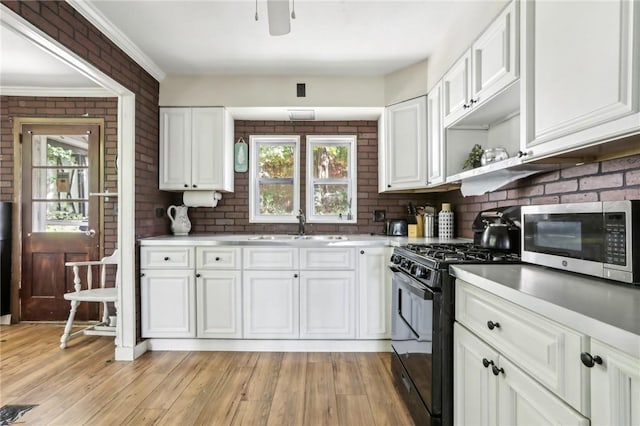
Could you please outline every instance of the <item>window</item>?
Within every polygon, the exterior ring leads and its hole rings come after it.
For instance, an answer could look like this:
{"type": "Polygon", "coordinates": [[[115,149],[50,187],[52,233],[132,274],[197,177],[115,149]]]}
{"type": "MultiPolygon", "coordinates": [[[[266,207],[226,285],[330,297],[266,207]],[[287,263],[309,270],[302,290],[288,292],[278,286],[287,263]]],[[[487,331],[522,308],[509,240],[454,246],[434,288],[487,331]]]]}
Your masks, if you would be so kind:
{"type": "Polygon", "coordinates": [[[328,222],[357,223],[356,163],[356,135],[342,136],[307,136],[307,170],[306,189],[307,199],[306,206],[307,218],[309,222],[328,222]]]}
{"type": "Polygon", "coordinates": [[[250,222],[271,222],[276,223],[297,222],[296,216],[300,207],[299,160],[299,136],[259,136],[251,135],[250,140],[250,149],[251,163],[249,181],[249,195],[250,222]]]}

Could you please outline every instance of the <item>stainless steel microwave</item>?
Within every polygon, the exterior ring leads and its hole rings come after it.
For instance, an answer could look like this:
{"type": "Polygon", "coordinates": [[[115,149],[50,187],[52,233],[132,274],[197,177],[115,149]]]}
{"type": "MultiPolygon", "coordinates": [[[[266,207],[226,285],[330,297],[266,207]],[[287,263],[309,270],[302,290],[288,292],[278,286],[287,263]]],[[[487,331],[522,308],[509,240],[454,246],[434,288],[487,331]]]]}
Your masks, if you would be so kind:
{"type": "Polygon", "coordinates": [[[522,218],[522,260],[526,262],[628,283],[640,284],[640,200],[625,200],[627,201],[597,202],[549,205],[523,206],[521,210],[522,218]]]}

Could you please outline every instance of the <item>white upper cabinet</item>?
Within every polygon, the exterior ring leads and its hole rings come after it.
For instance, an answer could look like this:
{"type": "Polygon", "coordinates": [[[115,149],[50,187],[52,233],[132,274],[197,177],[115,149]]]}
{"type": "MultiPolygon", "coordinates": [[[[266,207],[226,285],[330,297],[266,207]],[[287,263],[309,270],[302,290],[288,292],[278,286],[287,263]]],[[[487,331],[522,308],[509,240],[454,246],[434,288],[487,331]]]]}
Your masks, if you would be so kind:
{"type": "MultiPolygon", "coordinates": [[[[519,24],[518,14],[519,2],[513,1],[507,6],[493,22],[442,78],[444,126],[450,126],[467,114],[476,109],[519,78],[519,48],[518,44],[519,24]]],[[[503,109],[499,105],[498,110],[503,109]]],[[[510,105],[506,108],[511,109],[510,105]]]]}
{"type": "Polygon", "coordinates": [[[426,95],[393,105],[386,109],[386,137],[383,142],[385,148],[381,150],[386,162],[386,171],[380,175],[386,180],[380,184],[380,191],[387,191],[423,188],[427,185],[426,163],[427,159],[426,126],[427,117],[426,110],[426,95]]]}
{"type": "Polygon", "coordinates": [[[233,120],[225,109],[220,107],[202,108],[176,108],[160,108],[160,189],[180,191],[189,190],[206,190],[233,191],[233,120]]]}
{"type": "Polygon", "coordinates": [[[624,0],[565,2],[531,0],[523,3],[522,20],[522,51],[527,53],[524,57],[521,86],[523,101],[522,151],[526,152],[528,158],[535,159],[552,154],[558,154],[604,141],[638,133],[640,129],[640,2],[624,0]]]}
{"type": "Polygon", "coordinates": [[[427,94],[427,160],[428,164],[427,173],[427,181],[429,185],[433,185],[443,183],[445,175],[444,168],[444,161],[445,157],[444,146],[444,140],[442,114],[442,83],[440,82],[427,94]]]}

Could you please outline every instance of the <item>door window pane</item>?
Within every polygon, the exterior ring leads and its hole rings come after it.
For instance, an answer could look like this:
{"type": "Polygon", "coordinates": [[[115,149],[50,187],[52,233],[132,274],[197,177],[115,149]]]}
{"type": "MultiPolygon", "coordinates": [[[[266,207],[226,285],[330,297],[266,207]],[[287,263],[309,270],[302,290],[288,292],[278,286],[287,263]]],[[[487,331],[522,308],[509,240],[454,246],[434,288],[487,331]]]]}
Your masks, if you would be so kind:
{"type": "Polygon", "coordinates": [[[31,188],[32,216],[32,232],[83,232],[88,229],[89,205],[89,184],[88,135],[37,135],[32,138],[32,168],[31,172],[32,180],[31,188]]]}

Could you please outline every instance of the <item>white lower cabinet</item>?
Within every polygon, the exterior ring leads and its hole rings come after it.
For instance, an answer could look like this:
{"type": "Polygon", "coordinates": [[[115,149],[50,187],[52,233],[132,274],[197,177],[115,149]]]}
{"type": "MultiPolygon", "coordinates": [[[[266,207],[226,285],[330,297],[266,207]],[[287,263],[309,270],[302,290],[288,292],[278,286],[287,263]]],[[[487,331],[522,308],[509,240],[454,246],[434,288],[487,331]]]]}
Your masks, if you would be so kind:
{"type": "Polygon", "coordinates": [[[623,426],[640,425],[640,359],[620,351],[592,338],[590,353],[587,354],[594,358],[599,357],[599,363],[595,361],[590,369],[591,385],[591,422],[593,426],[616,425],[623,426]]]}
{"type": "Polygon", "coordinates": [[[299,274],[295,271],[261,271],[245,270],[243,274],[244,337],[258,339],[262,338],[277,339],[297,339],[299,335],[299,274]]]}
{"type": "Polygon", "coordinates": [[[357,306],[359,307],[359,326],[358,339],[389,339],[391,334],[391,277],[387,265],[392,249],[388,247],[360,247],[358,251],[357,257],[358,289],[359,294],[357,306]]]}
{"type": "Polygon", "coordinates": [[[355,339],[355,318],[354,311],[355,271],[302,271],[300,278],[300,339],[355,339]]]}
{"type": "Polygon", "coordinates": [[[551,424],[574,425],[589,425],[589,420],[580,414],[493,348],[462,326],[456,322],[454,329],[454,421],[455,425],[538,425],[551,424]]]}
{"type": "Polygon", "coordinates": [[[156,337],[163,338],[183,338],[196,337],[195,298],[195,281],[193,271],[188,269],[182,270],[142,269],[141,274],[141,331],[144,338],[156,337]]]}
{"type": "Polygon", "coordinates": [[[204,270],[197,273],[196,278],[196,286],[197,300],[196,304],[197,314],[197,337],[204,338],[242,338],[242,303],[241,290],[242,286],[241,271],[231,270],[204,270]]]}

